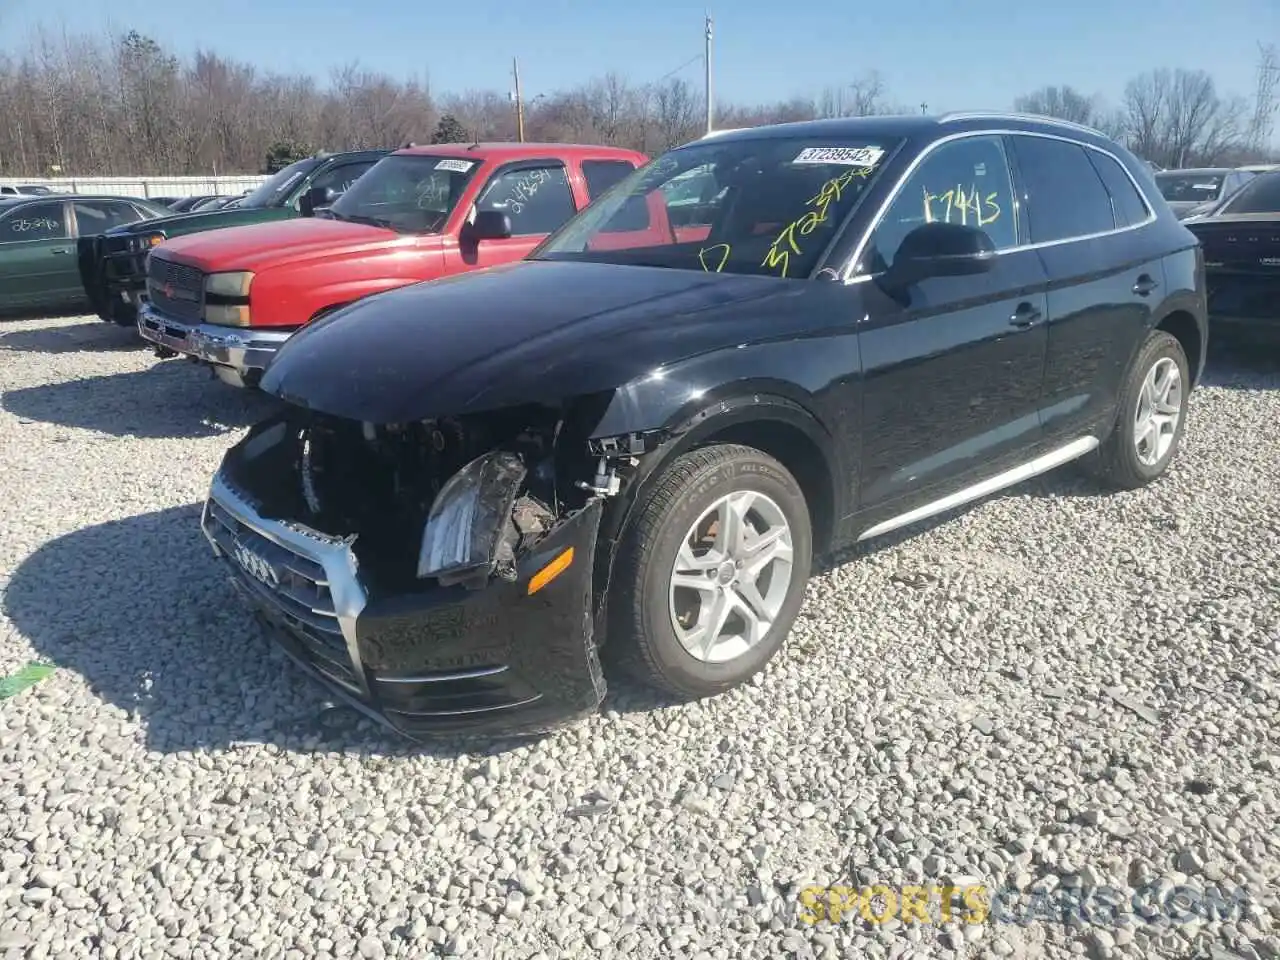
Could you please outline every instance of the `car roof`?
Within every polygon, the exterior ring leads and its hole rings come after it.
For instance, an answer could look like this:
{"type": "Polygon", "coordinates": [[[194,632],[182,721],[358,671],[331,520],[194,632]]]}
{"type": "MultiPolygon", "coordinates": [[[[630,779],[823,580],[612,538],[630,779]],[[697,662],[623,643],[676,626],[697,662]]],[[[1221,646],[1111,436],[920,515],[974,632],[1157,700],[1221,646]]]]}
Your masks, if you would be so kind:
{"type": "MultiPolygon", "coordinates": [[[[1059,119],[1029,114],[995,111],[966,111],[935,115],[896,115],[808,120],[716,131],[711,135],[717,143],[769,138],[880,138],[889,139],[919,138],[936,139],[950,134],[998,129],[1011,132],[1047,133],[1114,148],[1114,143],[1102,133],[1090,127],[1059,119]]],[[[704,141],[695,139],[690,146],[704,141]]]]}
{"type": "Polygon", "coordinates": [[[474,143],[416,144],[397,150],[396,154],[467,158],[477,159],[489,157],[499,160],[513,160],[551,156],[580,159],[607,158],[630,159],[641,155],[636,151],[618,147],[577,144],[529,142],[478,142],[474,143]]]}

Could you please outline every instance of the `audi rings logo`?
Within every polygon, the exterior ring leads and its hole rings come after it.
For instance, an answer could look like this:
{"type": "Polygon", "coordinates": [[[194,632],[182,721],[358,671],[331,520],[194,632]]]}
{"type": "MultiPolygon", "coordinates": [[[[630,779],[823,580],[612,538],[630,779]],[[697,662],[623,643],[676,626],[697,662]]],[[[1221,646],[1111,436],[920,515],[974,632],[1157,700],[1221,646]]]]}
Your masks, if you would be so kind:
{"type": "Polygon", "coordinates": [[[233,553],[236,562],[250,575],[265,585],[274,589],[279,587],[279,576],[273,565],[265,558],[242,543],[238,541],[234,544],[233,553]]]}

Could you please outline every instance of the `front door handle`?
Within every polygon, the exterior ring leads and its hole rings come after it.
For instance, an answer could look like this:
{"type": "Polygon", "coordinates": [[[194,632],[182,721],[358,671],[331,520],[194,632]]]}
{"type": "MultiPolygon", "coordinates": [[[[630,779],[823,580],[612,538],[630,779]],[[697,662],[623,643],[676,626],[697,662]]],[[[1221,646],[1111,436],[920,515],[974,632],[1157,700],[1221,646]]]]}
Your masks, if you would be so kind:
{"type": "Polygon", "coordinates": [[[67,248],[55,248],[50,251],[51,255],[57,256],[60,255],[69,255],[71,252],[71,250],[67,248]]]}
{"type": "Polygon", "coordinates": [[[1029,302],[1024,302],[1019,304],[1009,321],[1010,325],[1020,329],[1024,329],[1032,327],[1044,317],[1041,310],[1029,302]]]}
{"type": "Polygon", "coordinates": [[[1137,295],[1145,297],[1150,295],[1159,285],[1149,274],[1143,274],[1137,279],[1132,288],[1132,292],[1137,295]]]}

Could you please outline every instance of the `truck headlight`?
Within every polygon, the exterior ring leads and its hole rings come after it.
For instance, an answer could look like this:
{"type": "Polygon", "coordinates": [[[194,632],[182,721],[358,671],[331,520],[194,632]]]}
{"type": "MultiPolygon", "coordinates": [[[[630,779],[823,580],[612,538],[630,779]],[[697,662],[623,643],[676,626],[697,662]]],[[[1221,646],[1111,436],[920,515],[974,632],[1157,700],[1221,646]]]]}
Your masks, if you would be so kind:
{"type": "Polygon", "coordinates": [[[240,299],[248,297],[254,274],[248,271],[213,273],[206,276],[205,281],[205,292],[207,297],[216,297],[234,299],[240,299]]]}
{"type": "Polygon", "coordinates": [[[493,451],[475,459],[462,468],[447,481],[434,500],[423,533],[417,565],[418,578],[437,577],[444,586],[475,577],[484,578],[494,571],[501,542],[509,524],[513,504],[526,471],[521,459],[512,452],[493,451]]]}
{"type": "Polygon", "coordinates": [[[135,252],[148,252],[165,241],[166,235],[161,231],[156,231],[132,238],[131,246],[135,252]]]}

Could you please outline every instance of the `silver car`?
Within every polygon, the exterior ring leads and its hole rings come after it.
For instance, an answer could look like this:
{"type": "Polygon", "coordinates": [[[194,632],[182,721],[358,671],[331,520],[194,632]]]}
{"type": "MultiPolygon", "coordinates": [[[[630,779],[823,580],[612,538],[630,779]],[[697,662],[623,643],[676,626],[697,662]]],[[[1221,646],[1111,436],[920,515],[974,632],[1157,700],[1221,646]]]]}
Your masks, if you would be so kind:
{"type": "Polygon", "coordinates": [[[1231,197],[1246,183],[1256,175],[1252,172],[1234,168],[1191,168],[1186,169],[1161,171],[1155,174],[1155,179],[1162,194],[1180,220],[1209,210],[1219,202],[1231,197]]]}

